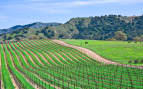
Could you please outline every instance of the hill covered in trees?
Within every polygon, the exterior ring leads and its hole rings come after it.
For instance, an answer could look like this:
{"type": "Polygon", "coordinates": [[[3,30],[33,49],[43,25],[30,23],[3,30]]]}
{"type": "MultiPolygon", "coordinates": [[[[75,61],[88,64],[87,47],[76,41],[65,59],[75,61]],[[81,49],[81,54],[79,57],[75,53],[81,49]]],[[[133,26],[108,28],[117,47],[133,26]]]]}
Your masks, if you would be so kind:
{"type": "MultiPolygon", "coordinates": [[[[72,38],[77,39],[86,39],[103,40],[117,38],[117,36],[124,36],[123,40],[132,40],[143,35],[143,16],[130,16],[130,17],[118,15],[106,15],[104,16],[87,17],[79,18],[81,17],[75,18],[73,18],[64,24],[53,25],[51,26],[46,26],[42,28],[39,29],[26,27],[19,30],[19,29],[7,34],[1,34],[0,37],[1,40],[14,40],[32,38],[64,38],[68,39],[72,38]]],[[[118,39],[120,39],[119,37],[118,39]]]]}

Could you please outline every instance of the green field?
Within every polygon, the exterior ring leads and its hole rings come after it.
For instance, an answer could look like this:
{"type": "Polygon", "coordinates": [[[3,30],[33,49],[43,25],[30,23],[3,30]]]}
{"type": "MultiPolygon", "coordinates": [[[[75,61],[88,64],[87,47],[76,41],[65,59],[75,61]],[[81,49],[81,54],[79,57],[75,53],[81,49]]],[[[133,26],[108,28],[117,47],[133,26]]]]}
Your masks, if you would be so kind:
{"type": "Polygon", "coordinates": [[[66,42],[73,45],[81,46],[85,48],[87,48],[95,52],[101,56],[107,59],[117,62],[125,64],[129,64],[142,65],[143,63],[143,44],[133,42],[129,43],[125,41],[105,41],[89,40],[70,40],[66,39],[68,40],[63,40],[66,42]],[[85,42],[88,42],[88,44],[85,44],[85,42]]]}
{"type": "Polygon", "coordinates": [[[0,45],[0,55],[1,65],[0,69],[1,75],[0,77],[1,89],[16,89],[16,87],[19,87],[19,89],[71,89],[143,89],[143,71],[142,69],[119,66],[111,65],[107,65],[98,62],[84,54],[83,54],[77,50],[57,44],[50,40],[24,40],[26,41],[14,42],[8,42],[1,44],[0,45]]]}

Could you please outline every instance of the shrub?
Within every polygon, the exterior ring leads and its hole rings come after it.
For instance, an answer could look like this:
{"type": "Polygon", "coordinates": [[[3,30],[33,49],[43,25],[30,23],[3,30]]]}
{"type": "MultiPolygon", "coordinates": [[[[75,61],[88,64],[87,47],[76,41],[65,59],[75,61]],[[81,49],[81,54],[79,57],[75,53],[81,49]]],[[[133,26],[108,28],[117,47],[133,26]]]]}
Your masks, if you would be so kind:
{"type": "Polygon", "coordinates": [[[136,65],[139,61],[138,60],[134,60],[134,62],[136,65]]]}
{"type": "Polygon", "coordinates": [[[143,63],[143,59],[139,62],[143,63]]]}
{"type": "Polygon", "coordinates": [[[129,62],[128,60],[128,63],[132,63],[131,59],[129,62]]]}

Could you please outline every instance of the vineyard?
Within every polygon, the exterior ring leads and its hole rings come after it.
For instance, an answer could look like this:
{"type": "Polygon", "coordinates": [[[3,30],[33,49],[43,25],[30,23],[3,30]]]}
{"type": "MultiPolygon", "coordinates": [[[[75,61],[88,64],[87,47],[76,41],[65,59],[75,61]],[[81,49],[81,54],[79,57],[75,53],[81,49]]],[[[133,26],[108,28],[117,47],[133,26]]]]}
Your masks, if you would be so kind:
{"type": "Polygon", "coordinates": [[[0,71],[1,73],[0,80],[1,86],[0,84],[1,89],[143,89],[143,70],[139,68],[135,68],[112,65],[111,64],[109,65],[98,62],[94,59],[91,58],[77,50],[72,48],[60,45],[56,43],[51,40],[24,40],[26,41],[12,42],[3,42],[0,46],[0,63],[1,67],[0,71]]]}

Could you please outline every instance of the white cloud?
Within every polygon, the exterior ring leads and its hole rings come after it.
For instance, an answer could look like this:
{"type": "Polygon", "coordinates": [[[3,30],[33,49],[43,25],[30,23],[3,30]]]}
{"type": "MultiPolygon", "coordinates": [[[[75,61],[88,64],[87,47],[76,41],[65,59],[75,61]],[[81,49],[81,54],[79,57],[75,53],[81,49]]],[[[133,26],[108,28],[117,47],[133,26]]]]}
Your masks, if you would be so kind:
{"type": "MultiPolygon", "coordinates": [[[[55,4],[51,3],[46,3],[40,2],[38,3],[26,3],[28,4],[19,3],[15,4],[1,5],[0,8],[5,8],[3,9],[10,10],[12,12],[17,12],[17,14],[28,13],[26,14],[34,12],[35,13],[51,14],[56,14],[63,13],[61,14],[66,13],[70,11],[65,8],[61,8],[56,6],[55,4]]],[[[2,18],[1,16],[0,18],[2,18]]]]}
{"type": "Polygon", "coordinates": [[[70,8],[85,6],[99,5],[106,4],[123,4],[138,3],[142,3],[143,1],[143,0],[72,0],[70,1],[66,0],[68,1],[63,0],[65,1],[60,1],[60,2],[56,0],[51,1],[53,0],[24,0],[25,3],[21,2],[14,4],[10,4],[2,6],[1,4],[0,8],[1,7],[8,9],[15,10],[13,11],[26,12],[30,11],[33,12],[39,12],[39,13],[41,12],[54,14],[59,13],[68,13],[70,12],[70,8]]]}
{"type": "Polygon", "coordinates": [[[69,7],[82,6],[91,5],[104,4],[115,3],[124,4],[137,3],[142,3],[143,1],[143,0],[85,0],[87,1],[83,0],[75,0],[77,1],[63,2],[59,2],[54,4],[58,6],[69,7]]]}

